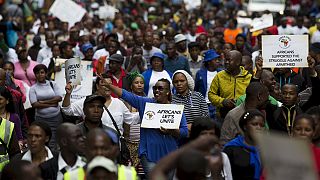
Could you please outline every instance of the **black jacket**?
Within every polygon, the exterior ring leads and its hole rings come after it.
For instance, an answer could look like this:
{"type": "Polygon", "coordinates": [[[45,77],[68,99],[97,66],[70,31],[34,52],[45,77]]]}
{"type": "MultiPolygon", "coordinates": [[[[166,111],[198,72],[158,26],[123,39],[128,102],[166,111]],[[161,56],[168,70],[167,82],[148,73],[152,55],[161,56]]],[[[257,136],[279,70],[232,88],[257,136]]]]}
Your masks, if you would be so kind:
{"type": "Polygon", "coordinates": [[[57,154],[53,154],[53,158],[39,165],[39,167],[41,171],[41,175],[44,180],[53,180],[57,179],[57,174],[59,169],[58,166],[58,161],[59,153],[55,153],[57,154]]]}

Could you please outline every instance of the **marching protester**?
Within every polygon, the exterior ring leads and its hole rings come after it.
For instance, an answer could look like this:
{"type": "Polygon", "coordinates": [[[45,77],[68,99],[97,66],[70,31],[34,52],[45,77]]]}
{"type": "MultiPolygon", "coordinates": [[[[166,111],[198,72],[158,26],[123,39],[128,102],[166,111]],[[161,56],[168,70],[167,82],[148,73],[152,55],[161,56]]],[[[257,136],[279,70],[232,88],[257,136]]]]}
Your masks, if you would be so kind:
{"type": "Polygon", "coordinates": [[[218,112],[219,112],[221,118],[224,118],[229,111],[235,107],[235,100],[245,93],[245,90],[251,80],[252,75],[241,66],[240,67],[242,58],[240,51],[232,50],[226,54],[225,61],[225,65],[226,69],[220,72],[213,78],[208,95],[210,102],[214,105],[219,108],[218,112]]]}
{"type": "Polygon", "coordinates": [[[18,47],[18,49],[16,50],[18,57],[19,61],[15,63],[14,64],[15,68],[14,69],[14,77],[17,79],[21,80],[27,84],[30,87],[34,84],[36,83],[36,78],[34,73],[33,72],[34,67],[39,63],[36,62],[28,59],[27,49],[26,49],[25,45],[18,47]]]}
{"type": "Polygon", "coordinates": [[[147,96],[151,98],[155,96],[154,95],[152,89],[153,87],[159,79],[164,78],[168,79],[171,83],[172,74],[171,72],[166,70],[164,66],[164,62],[165,56],[163,53],[154,53],[150,59],[151,68],[150,68],[144,72],[142,74],[144,78],[145,82],[144,88],[144,92],[147,96]]]}
{"type": "MultiPolygon", "coordinates": [[[[177,139],[187,137],[188,131],[186,120],[183,113],[180,123],[179,129],[166,129],[161,127],[160,129],[155,129],[141,128],[140,135],[139,156],[145,172],[148,175],[159,159],[163,157],[172,151],[177,150],[177,139]],[[149,142],[153,144],[152,146],[148,146],[149,142]]],[[[116,94],[127,102],[134,107],[138,109],[140,117],[142,118],[145,110],[146,103],[153,103],[170,104],[172,100],[169,80],[165,79],[159,79],[153,88],[154,98],[146,98],[135,95],[125,90],[112,85],[110,81],[106,83],[107,87],[116,94]]],[[[173,176],[172,172],[169,178],[171,179],[173,176]]]]}
{"type": "Polygon", "coordinates": [[[244,136],[239,136],[227,143],[224,147],[224,152],[228,155],[230,162],[233,179],[237,180],[238,179],[250,179],[259,180],[262,172],[262,166],[259,153],[254,138],[255,133],[264,129],[265,120],[264,115],[260,111],[253,109],[246,111],[239,121],[239,125],[241,129],[244,133],[244,136]],[[245,171],[247,173],[242,173],[245,171]]]}
{"type": "Polygon", "coordinates": [[[30,102],[33,108],[35,108],[35,120],[39,121],[43,121],[49,124],[52,132],[52,136],[49,144],[50,148],[55,148],[56,133],[56,129],[59,124],[62,123],[62,116],[60,112],[60,106],[58,103],[62,100],[62,96],[60,93],[59,86],[54,82],[46,80],[48,70],[46,66],[42,64],[39,64],[34,67],[33,71],[36,77],[37,83],[33,85],[30,89],[29,96],[30,102]]]}
{"type": "Polygon", "coordinates": [[[60,153],[52,157],[50,160],[46,161],[39,166],[41,171],[41,175],[43,179],[53,179],[62,180],[65,173],[73,170],[79,167],[82,167],[86,164],[78,154],[84,146],[84,140],[79,127],[75,125],[68,123],[62,123],[57,129],[57,137],[56,141],[60,148],[60,153]]]}
{"type": "Polygon", "coordinates": [[[208,94],[210,89],[211,83],[213,79],[216,75],[222,69],[218,68],[220,60],[219,59],[219,55],[213,50],[209,50],[204,53],[203,66],[199,71],[198,70],[196,76],[195,81],[195,85],[194,90],[201,93],[203,97],[204,97],[208,106],[210,117],[216,120],[216,107],[212,105],[210,101],[209,100],[208,94]]]}
{"type": "Polygon", "coordinates": [[[38,165],[52,158],[53,158],[53,153],[56,153],[50,150],[48,146],[50,140],[52,136],[52,133],[50,127],[46,122],[40,121],[34,121],[30,126],[28,130],[27,138],[27,142],[29,150],[25,152],[22,154],[17,155],[15,158],[28,161],[34,163],[32,164],[38,165]]]}
{"type": "Polygon", "coordinates": [[[196,117],[207,116],[209,116],[208,109],[206,102],[204,101],[204,97],[198,92],[194,92],[194,81],[191,76],[190,74],[183,70],[178,70],[174,73],[173,78],[173,84],[176,91],[176,92],[172,97],[172,102],[175,104],[180,104],[184,105],[184,113],[186,117],[189,132],[190,132],[192,123],[193,123],[196,117]]]}

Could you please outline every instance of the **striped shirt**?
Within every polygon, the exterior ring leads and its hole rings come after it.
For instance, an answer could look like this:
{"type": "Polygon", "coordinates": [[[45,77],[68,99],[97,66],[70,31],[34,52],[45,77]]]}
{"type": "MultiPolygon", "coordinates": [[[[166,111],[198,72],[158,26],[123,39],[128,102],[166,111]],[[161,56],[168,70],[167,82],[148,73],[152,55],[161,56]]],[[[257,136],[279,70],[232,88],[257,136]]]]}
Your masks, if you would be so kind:
{"type": "Polygon", "coordinates": [[[178,94],[174,94],[172,98],[172,103],[184,105],[184,113],[186,117],[187,123],[189,124],[193,123],[195,117],[205,116],[207,117],[209,116],[207,103],[201,93],[197,92],[189,92],[187,95],[183,96],[178,94]]]}

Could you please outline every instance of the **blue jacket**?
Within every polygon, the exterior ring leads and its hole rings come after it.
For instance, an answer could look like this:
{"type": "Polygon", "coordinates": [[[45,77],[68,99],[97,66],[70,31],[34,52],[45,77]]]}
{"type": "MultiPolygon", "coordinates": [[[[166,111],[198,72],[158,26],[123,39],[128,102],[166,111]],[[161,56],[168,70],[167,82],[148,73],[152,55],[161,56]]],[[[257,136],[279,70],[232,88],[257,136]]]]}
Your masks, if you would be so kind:
{"type": "MultiPolygon", "coordinates": [[[[147,96],[148,95],[149,87],[150,80],[152,75],[152,69],[149,69],[144,72],[142,74],[144,78],[144,84],[145,82],[144,88],[144,92],[147,96]]],[[[172,80],[172,78],[173,74],[170,72],[166,70],[165,70],[169,75],[172,80]]]]}
{"type": "MultiPolygon", "coordinates": [[[[138,152],[139,156],[145,155],[150,162],[157,162],[163,157],[169,154],[169,153],[178,149],[177,139],[172,136],[162,134],[159,129],[140,128],[140,143],[138,152]]],[[[143,97],[135,95],[123,89],[121,98],[127,102],[139,111],[140,117],[142,120],[145,109],[146,103],[156,103],[155,99],[151,98],[143,97]]],[[[181,120],[179,128],[180,132],[180,138],[186,138],[188,135],[188,131],[186,119],[185,115],[183,113],[181,120]]]]}
{"type": "MultiPolygon", "coordinates": [[[[194,90],[201,93],[204,96],[202,97],[206,97],[207,87],[208,89],[207,84],[207,74],[208,70],[204,67],[202,68],[196,73],[195,84],[195,88],[194,90]]],[[[219,72],[223,70],[223,69],[218,68],[216,71],[219,72]]]]}

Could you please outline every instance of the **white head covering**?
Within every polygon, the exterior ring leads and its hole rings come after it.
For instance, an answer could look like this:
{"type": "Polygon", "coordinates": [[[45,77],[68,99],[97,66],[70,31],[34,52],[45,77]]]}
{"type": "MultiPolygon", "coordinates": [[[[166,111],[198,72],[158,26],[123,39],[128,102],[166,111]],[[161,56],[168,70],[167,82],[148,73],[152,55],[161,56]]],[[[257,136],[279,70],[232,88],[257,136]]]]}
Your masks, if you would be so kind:
{"type": "Polygon", "coordinates": [[[194,88],[195,84],[193,79],[191,75],[184,70],[177,70],[173,75],[174,78],[175,74],[180,73],[184,74],[187,80],[188,86],[190,91],[194,91],[194,88]]]}

